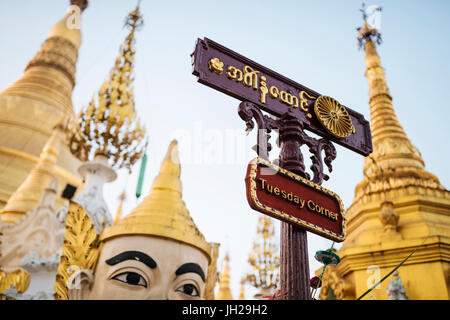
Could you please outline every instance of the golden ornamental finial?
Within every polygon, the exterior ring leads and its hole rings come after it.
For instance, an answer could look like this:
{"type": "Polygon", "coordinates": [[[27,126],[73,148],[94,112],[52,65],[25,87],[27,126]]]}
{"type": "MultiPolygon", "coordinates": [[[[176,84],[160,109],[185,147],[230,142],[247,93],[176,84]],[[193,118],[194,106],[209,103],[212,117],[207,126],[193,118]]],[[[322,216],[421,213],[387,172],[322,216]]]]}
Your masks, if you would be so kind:
{"type": "Polygon", "coordinates": [[[132,31],[137,30],[139,30],[143,25],[144,24],[143,17],[140,11],[140,0],[139,0],[136,9],[130,13],[128,15],[125,20],[125,26],[130,27],[132,31]]]}
{"type": "Polygon", "coordinates": [[[222,269],[220,272],[219,279],[219,288],[216,300],[233,300],[230,287],[230,283],[229,262],[229,256],[228,252],[227,252],[224,258],[222,269]]]}
{"type": "MultiPolygon", "coordinates": [[[[358,10],[361,12],[363,17],[364,23],[363,27],[357,28],[358,34],[358,40],[359,48],[362,48],[364,46],[365,42],[369,40],[378,44],[381,44],[382,40],[381,35],[377,29],[372,25],[368,21],[369,16],[368,15],[366,7],[363,1],[362,8],[358,10]]],[[[375,12],[376,11],[381,13],[382,7],[376,6],[370,6],[370,8],[374,8],[375,12]]]]}
{"type": "Polygon", "coordinates": [[[92,160],[98,154],[102,154],[107,157],[110,165],[117,169],[125,167],[131,171],[131,167],[143,154],[147,145],[146,130],[137,116],[135,109],[134,95],[132,86],[134,78],[135,40],[134,31],[144,23],[138,7],[128,15],[126,24],[132,27],[121,48],[120,53],[108,78],[101,87],[99,91],[92,99],[88,106],[81,111],[78,117],[78,128],[74,128],[70,145],[72,153],[82,161],[92,160]]]}
{"type": "Polygon", "coordinates": [[[248,260],[248,261],[252,268],[252,270],[247,277],[247,281],[255,288],[266,289],[277,288],[279,281],[280,273],[279,275],[280,260],[278,254],[278,246],[275,237],[275,227],[270,218],[262,215],[259,219],[257,229],[257,236],[254,242],[252,251],[248,260]]]}

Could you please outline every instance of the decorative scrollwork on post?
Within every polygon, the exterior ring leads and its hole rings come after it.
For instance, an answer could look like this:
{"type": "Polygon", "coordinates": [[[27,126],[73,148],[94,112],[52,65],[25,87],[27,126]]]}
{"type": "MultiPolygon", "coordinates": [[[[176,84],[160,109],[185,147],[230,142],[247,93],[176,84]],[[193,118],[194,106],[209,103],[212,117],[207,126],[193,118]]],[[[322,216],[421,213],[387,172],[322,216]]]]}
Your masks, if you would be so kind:
{"type": "Polygon", "coordinates": [[[281,143],[280,165],[288,170],[292,171],[320,185],[324,180],[328,180],[329,176],[324,173],[323,161],[331,173],[332,167],[331,163],[336,157],[336,150],[333,144],[328,140],[324,138],[318,139],[308,136],[303,129],[303,123],[288,113],[278,119],[274,119],[266,115],[254,104],[245,100],[239,105],[238,114],[246,123],[246,131],[247,133],[254,129],[254,119],[258,126],[258,131],[257,144],[255,150],[259,157],[269,161],[269,152],[272,148],[269,142],[271,131],[276,129],[280,131],[280,135],[279,139],[281,143]],[[312,155],[310,158],[312,161],[311,170],[313,174],[312,180],[310,174],[306,172],[300,147],[306,144],[312,155]],[[322,161],[322,150],[325,153],[322,161]]]}
{"type": "Polygon", "coordinates": [[[323,180],[327,181],[329,178],[329,176],[323,172],[323,164],[321,154],[322,150],[325,151],[324,161],[327,166],[329,172],[332,172],[332,167],[331,163],[336,157],[336,150],[333,144],[329,141],[323,138],[321,139],[317,139],[310,137],[303,133],[302,137],[305,143],[309,147],[309,151],[313,154],[310,158],[312,161],[311,169],[314,175],[312,181],[320,185],[322,184],[323,180]]]}
{"type": "Polygon", "coordinates": [[[258,156],[268,161],[268,155],[272,148],[271,144],[269,142],[271,130],[277,127],[276,120],[271,118],[266,115],[263,115],[259,108],[255,104],[245,101],[239,104],[238,112],[239,116],[246,122],[246,132],[247,134],[254,129],[254,124],[253,117],[258,125],[257,143],[255,151],[257,152],[258,156]]]}

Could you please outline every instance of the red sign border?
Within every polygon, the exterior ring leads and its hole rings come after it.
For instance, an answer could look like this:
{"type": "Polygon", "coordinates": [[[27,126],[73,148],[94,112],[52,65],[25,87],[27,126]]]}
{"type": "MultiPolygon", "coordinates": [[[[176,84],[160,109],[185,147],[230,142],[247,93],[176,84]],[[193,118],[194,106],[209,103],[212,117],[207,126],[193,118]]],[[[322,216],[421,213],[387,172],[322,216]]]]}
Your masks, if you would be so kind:
{"type": "Polygon", "coordinates": [[[247,195],[247,199],[251,207],[257,211],[264,213],[274,218],[291,223],[318,235],[327,238],[336,242],[341,242],[345,240],[346,236],[346,222],[345,211],[343,203],[339,196],[335,193],[313,182],[293,173],[278,166],[264,159],[257,157],[251,161],[249,165],[250,167],[247,173],[246,180],[249,179],[246,187],[247,195]],[[337,234],[329,230],[298,218],[292,216],[282,211],[266,206],[260,202],[256,194],[257,190],[256,177],[258,164],[261,164],[272,169],[281,174],[315,189],[336,199],[339,203],[340,213],[342,217],[342,234],[337,234]]]}

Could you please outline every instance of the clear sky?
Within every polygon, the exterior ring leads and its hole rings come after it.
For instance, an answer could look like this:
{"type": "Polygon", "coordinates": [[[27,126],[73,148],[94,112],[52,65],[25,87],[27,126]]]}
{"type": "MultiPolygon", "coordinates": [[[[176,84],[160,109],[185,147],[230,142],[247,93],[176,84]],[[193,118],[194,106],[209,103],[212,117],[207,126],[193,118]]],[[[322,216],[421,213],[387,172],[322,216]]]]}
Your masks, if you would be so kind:
{"type": "MultiPolygon", "coordinates": [[[[256,141],[255,134],[245,137],[245,124],[236,113],[239,101],[198,83],[192,74],[190,56],[197,38],[207,37],[324,95],[331,96],[369,119],[368,88],[364,72],[364,52],[357,47],[356,28],[362,25],[361,1],[292,1],[240,0],[214,1],[210,0],[164,1],[142,0],[141,7],[146,25],[137,35],[135,94],[136,108],[149,132],[148,162],[143,194],[148,192],[172,138],[179,138],[182,164],[183,197],[194,220],[208,241],[221,242],[220,263],[227,249],[231,258],[231,284],[234,297],[239,295],[239,280],[248,270],[247,260],[255,233],[258,213],[250,209],[245,196],[244,180],[247,163],[256,155],[249,149],[256,141]]],[[[449,186],[449,101],[450,49],[448,38],[450,31],[450,1],[387,1],[367,1],[367,5],[382,5],[380,30],[384,43],[378,47],[397,115],[411,141],[421,152],[428,171],[437,175],[445,187],[449,186]]],[[[128,32],[123,27],[124,18],[136,6],[136,1],[92,0],[83,15],[81,27],[83,40],[79,55],[73,101],[75,111],[86,105],[101,85],[112,67],[120,45],[128,32]]],[[[65,14],[69,0],[22,0],[18,1],[0,1],[0,25],[2,44],[0,52],[0,90],[10,85],[21,75],[28,61],[32,59],[52,27],[65,14]]],[[[346,208],[352,203],[355,185],[362,180],[363,157],[337,145],[337,154],[330,180],[323,185],[341,196],[346,208]]],[[[134,196],[139,168],[139,162],[131,175],[121,171],[118,180],[105,187],[105,197],[113,214],[116,210],[120,193],[126,185],[128,199],[124,211],[129,212],[139,203],[134,196]]],[[[331,241],[308,234],[311,273],[321,266],[312,258],[316,250],[329,248],[331,241]]],[[[255,292],[247,286],[247,299],[255,292]]],[[[276,149],[271,155],[271,160],[278,156],[276,149]]]]}

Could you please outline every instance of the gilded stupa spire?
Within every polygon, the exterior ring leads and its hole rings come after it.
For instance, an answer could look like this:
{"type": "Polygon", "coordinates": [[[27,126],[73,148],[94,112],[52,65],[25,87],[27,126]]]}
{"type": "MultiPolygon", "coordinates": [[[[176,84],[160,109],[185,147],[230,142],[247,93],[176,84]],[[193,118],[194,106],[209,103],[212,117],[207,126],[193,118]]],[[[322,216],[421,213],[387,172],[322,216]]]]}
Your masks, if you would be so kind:
{"type": "Polygon", "coordinates": [[[88,106],[79,113],[79,128],[74,129],[70,145],[73,154],[83,161],[92,160],[96,155],[101,154],[107,157],[110,165],[115,168],[125,167],[131,171],[131,167],[142,155],[147,144],[145,137],[147,132],[136,115],[133,89],[135,49],[135,32],[143,26],[143,18],[140,12],[139,6],[126,17],[125,26],[130,29],[129,33],[121,47],[120,52],[108,77],[99,90],[94,96],[88,106]]]}
{"type": "Polygon", "coordinates": [[[119,199],[119,203],[115,216],[114,220],[114,224],[116,224],[122,219],[123,211],[123,205],[126,198],[126,192],[125,190],[120,194],[119,199]]]}
{"type": "Polygon", "coordinates": [[[182,185],[180,179],[181,168],[179,160],[178,149],[178,143],[174,140],[170,145],[166,156],[161,165],[160,172],[154,180],[150,193],[131,213],[114,225],[108,228],[104,229],[101,235],[101,240],[106,240],[110,238],[125,235],[132,235],[134,234],[156,236],[182,242],[197,248],[206,254],[209,260],[213,260],[211,246],[206,240],[195,224],[182,198],[182,185]]]}
{"type": "Polygon", "coordinates": [[[230,287],[230,283],[229,262],[229,255],[227,251],[223,262],[223,266],[219,276],[219,288],[218,293],[216,297],[216,300],[233,300],[230,287]]]}
{"type": "Polygon", "coordinates": [[[48,37],[44,42],[38,52],[31,61],[27,64],[24,74],[12,85],[0,93],[0,96],[17,96],[39,101],[55,108],[60,119],[63,114],[69,118],[73,118],[72,95],[72,91],[75,85],[76,64],[78,56],[78,50],[81,44],[81,38],[80,25],[81,13],[88,5],[88,0],[71,0],[71,6],[63,18],[53,26],[48,37]]]}
{"type": "MultiPolygon", "coordinates": [[[[341,300],[368,299],[362,295],[369,287],[368,273],[374,272],[375,265],[379,276],[389,275],[394,269],[399,267],[407,282],[411,299],[449,299],[446,266],[448,265],[450,224],[450,192],[445,189],[434,175],[425,171],[423,160],[418,150],[413,146],[395,113],[382,64],[375,46],[381,44],[381,36],[375,27],[379,28],[380,17],[375,5],[363,10],[364,26],[359,29],[358,39],[365,52],[366,75],[369,86],[369,98],[371,125],[373,140],[373,153],[364,160],[364,179],[356,186],[354,199],[347,211],[347,236],[341,247],[336,253],[340,258],[340,263],[335,266],[327,266],[326,271],[322,268],[316,270],[317,278],[323,274],[319,299],[336,299],[341,300]],[[367,14],[371,15],[369,24],[367,14]]],[[[385,281],[376,286],[380,289],[371,291],[372,297],[381,300],[390,298],[386,293],[389,283],[385,281]]],[[[372,279],[374,285],[377,280],[372,279]]]]}
{"type": "Polygon", "coordinates": [[[25,180],[13,194],[9,199],[6,205],[1,211],[2,221],[6,223],[11,223],[24,214],[33,209],[39,204],[46,188],[49,183],[55,178],[54,174],[54,170],[58,157],[64,129],[62,125],[57,125],[53,130],[52,134],[45,145],[40,155],[39,161],[29,174],[25,180]]]}
{"type": "Polygon", "coordinates": [[[368,23],[366,11],[362,9],[364,24],[362,28],[358,28],[358,39],[360,46],[364,48],[365,52],[366,75],[369,87],[369,100],[371,120],[371,128],[373,143],[373,153],[365,159],[364,170],[365,179],[358,185],[355,191],[355,201],[359,199],[366,194],[381,192],[396,188],[401,188],[413,186],[444,190],[437,177],[430,173],[425,171],[425,164],[419,151],[411,142],[406,134],[397,117],[392,102],[392,97],[388,88],[384,70],[379,56],[376,49],[376,44],[381,44],[381,36],[377,29],[368,23]]]}

